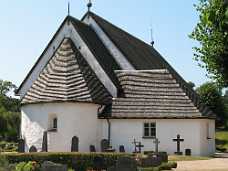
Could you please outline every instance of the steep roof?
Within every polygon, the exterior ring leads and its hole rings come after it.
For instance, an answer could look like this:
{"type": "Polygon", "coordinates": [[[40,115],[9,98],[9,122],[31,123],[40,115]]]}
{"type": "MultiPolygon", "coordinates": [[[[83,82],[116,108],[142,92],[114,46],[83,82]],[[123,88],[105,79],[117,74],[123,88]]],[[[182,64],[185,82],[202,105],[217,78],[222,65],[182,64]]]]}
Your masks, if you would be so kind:
{"type": "Polygon", "coordinates": [[[143,41],[137,38],[107,21],[101,17],[91,12],[88,12],[83,18],[87,16],[87,15],[91,16],[102,29],[105,33],[111,40],[116,46],[124,55],[131,64],[138,70],[145,70],[162,69],[166,69],[170,72],[182,89],[192,102],[199,110],[204,116],[214,116],[214,115],[210,109],[206,106],[204,104],[200,103],[200,99],[196,92],[192,89],[189,85],[175,70],[156,50],[156,49],[143,41]]]}
{"type": "MultiPolygon", "coordinates": [[[[113,99],[113,104],[106,106],[105,111],[108,117],[109,111],[113,114],[120,109],[126,110],[127,106],[119,106],[120,102],[124,102],[128,101],[129,104],[134,104],[128,108],[134,107],[132,111],[138,106],[135,101],[143,102],[143,98],[147,103],[150,99],[150,104],[159,97],[161,101],[167,100],[167,105],[170,101],[179,102],[181,99],[187,102],[185,107],[191,111],[193,116],[199,116],[210,117],[215,115],[203,104],[201,104],[198,96],[195,92],[185,81],[168,63],[153,47],[112,24],[104,19],[93,13],[89,12],[85,16],[91,16],[98,25],[108,37],[111,41],[124,56],[129,63],[137,70],[151,70],[150,77],[146,79],[144,77],[145,73],[140,72],[140,76],[134,77],[130,77],[129,76],[136,71],[132,71],[121,73],[117,72],[119,79],[119,81],[114,71],[124,69],[119,66],[114,55],[113,57],[108,46],[103,43],[99,36],[95,31],[93,27],[82,22],[70,16],[66,18],[51,41],[19,88],[18,92],[26,81],[31,77],[31,74],[45,52],[58,34],[65,23],[70,22],[87,46],[107,76],[119,91],[118,98],[113,99]],[[172,84],[168,84],[160,82],[152,76],[155,71],[159,71],[161,76],[170,75],[172,84]],[[125,75],[127,73],[128,77],[132,79],[122,81],[121,74],[125,75]],[[144,82],[149,84],[153,87],[148,87],[140,83],[144,82]],[[138,90],[135,89],[135,84],[139,84],[137,86],[138,90]],[[161,87],[164,86],[173,86],[175,87],[161,87]],[[172,88],[178,92],[171,91],[172,88]],[[127,82],[127,86],[122,83],[127,82]],[[139,80],[135,82],[134,79],[139,80]]],[[[80,52],[80,47],[76,48],[74,44],[69,40],[64,40],[60,48],[42,71],[37,79],[27,93],[23,99],[23,103],[31,103],[51,101],[77,101],[92,102],[104,104],[111,104],[111,95],[102,83],[101,84],[103,78],[98,78],[94,71],[88,63],[84,58],[86,54],[81,55],[80,52]],[[71,63],[58,63],[59,59],[61,62],[61,57],[58,53],[58,51],[64,51],[64,42],[70,46],[74,54],[79,54],[69,60],[74,60],[76,66],[71,66],[71,63]],[[73,74],[81,73],[81,81],[70,80],[67,74],[73,75],[73,74]],[[70,67],[76,67],[78,64],[78,70],[73,73],[70,67]],[[58,76],[57,80],[53,79],[52,75],[58,76]],[[54,69],[53,64],[57,66],[58,70],[54,69]],[[53,82],[58,85],[53,88],[53,82]],[[61,75],[62,72],[70,72],[65,74],[61,75]],[[59,68],[64,68],[63,70],[59,68]]],[[[161,105],[159,109],[163,108],[172,111],[182,117],[175,109],[180,109],[178,104],[169,107],[161,105]]],[[[155,108],[151,108],[151,110],[155,111],[155,108]]],[[[162,109],[157,111],[162,113],[162,109]]],[[[144,109],[149,109],[148,106],[144,109]]],[[[67,57],[63,55],[62,58],[67,57]]],[[[141,111],[143,111],[143,105],[141,111]]]]}
{"type": "Polygon", "coordinates": [[[111,100],[111,96],[96,76],[93,71],[69,38],[65,38],[56,52],[32,86],[26,94],[21,103],[31,103],[57,101],[71,101],[88,102],[92,102],[104,104],[108,104],[111,100]]]}
{"type": "Polygon", "coordinates": [[[86,43],[101,66],[111,79],[117,88],[119,86],[117,78],[115,72],[115,70],[119,70],[120,68],[119,66],[107,49],[97,35],[92,28],[80,21],[72,17],[70,17],[71,21],[80,35],[86,43]]]}
{"type": "MultiPolygon", "coordinates": [[[[128,71],[122,70],[116,72],[121,86],[123,90],[124,97],[118,98],[114,98],[112,105],[104,110],[103,117],[118,118],[182,118],[197,118],[204,117],[194,105],[189,97],[188,97],[180,86],[169,72],[168,70],[164,69],[158,69],[154,70],[142,70],[128,71]]],[[[99,116],[102,117],[102,114],[99,116]]]]}

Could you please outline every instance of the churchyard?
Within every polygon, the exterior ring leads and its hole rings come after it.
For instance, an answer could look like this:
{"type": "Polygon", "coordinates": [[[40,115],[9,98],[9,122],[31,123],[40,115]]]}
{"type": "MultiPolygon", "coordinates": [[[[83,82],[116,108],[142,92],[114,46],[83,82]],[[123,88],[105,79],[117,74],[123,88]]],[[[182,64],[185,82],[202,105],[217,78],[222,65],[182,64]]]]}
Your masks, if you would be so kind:
{"type": "MultiPolygon", "coordinates": [[[[90,148],[90,153],[78,153],[77,137],[72,139],[71,153],[61,153],[45,152],[48,148],[45,140],[43,143],[43,152],[37,152],[37,148],[33,146],[29,149],[29,153],[24,153],[24,141],[20,139],[18,146],[18,152],[2,152],[0,155],[0,171],[5,171],[6,169],[10,171],[59,171],[130,171],[157,171],[164,170],[187,171],[205,171],[210,169],[214,171],[224,171],[228,169],[226,166],[228,159],[215,159],[212,157],[208,157],[190,156],[190,154],[182,151],[180,143],[184,141],[179,135],[173,140],[177,145],[175,154],[168,156],[166,152],[159,152],[159,145],[160,141],[154,138],[153,143],[155,147],[155,152],[150,151],[144,152],[143,149],[144,145],[134,139],[132,143],[135,147],[133,153],[126,153],[123,145],[120,146],[118,150],[112,148],[109,144],[108,140],[103,139],[101,142],[101,148],[102,152],[97,152],[95,146],[91,145],[90,148]],[[201,162],[204,167],[202,168],[198,168],[201,162]]],[[[44,140],[46,139],[44,135],[44,140]]]]}

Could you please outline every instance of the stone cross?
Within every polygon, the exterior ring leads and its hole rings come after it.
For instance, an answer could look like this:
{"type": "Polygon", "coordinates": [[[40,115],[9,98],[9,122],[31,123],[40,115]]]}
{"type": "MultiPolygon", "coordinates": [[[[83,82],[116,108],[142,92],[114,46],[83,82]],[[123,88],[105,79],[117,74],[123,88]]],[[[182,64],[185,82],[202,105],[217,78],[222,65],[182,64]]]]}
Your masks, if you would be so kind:
{"type": "Polygon", "coordinates": [[[145,146],[140,143],[142,142],[137,142],[139,143],[135,146],[138,147],[138,152],[141,153],[141,148],[143,148],[145,146]]]}
{"type": "Polygon", "coordinates": [[[173,139],[173,141],[177,143],[177,152],[175,152],[175,154],[180,155],[184,154],[180,151],[180,142],[183,142],[184,140],[185,139],[181,139],[179,134],[178,134],[176,139],[173,139]]]}
{"type": "Polygon", "coordinates": [[[158,139],[159,138],[154,138],[156,139],[152,142],[155,144],[155,152],[157,155],[159,151],[158,146],[160,142],[158,139]]]}
{"type": "Polygon", "coordinates": [[[137,143],[135,138],[134,141],[131,143],[134,144],[135,148],[134,152],[137,153],[137,143]]]}
{"type": "Polygon", "coordinates": [[[134,141],[132,142],[135,146],[135,150],[134,153],[141,153],[141,151],[142,147],[143,147],[145,146],[141,144],[143,143],[139,142],[137,142],[134,138],[134,141]]]}

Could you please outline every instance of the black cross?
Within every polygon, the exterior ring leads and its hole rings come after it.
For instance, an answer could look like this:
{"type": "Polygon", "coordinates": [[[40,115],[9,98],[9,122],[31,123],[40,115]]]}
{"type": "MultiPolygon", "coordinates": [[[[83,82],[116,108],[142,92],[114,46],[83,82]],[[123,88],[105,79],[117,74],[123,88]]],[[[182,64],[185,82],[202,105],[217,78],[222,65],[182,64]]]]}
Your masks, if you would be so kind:
{"type": "Polygon", "coordinates": [[[138,152],[141,153],[141,148],[143,148],[145,146],[140,143],[142,142],[137,142],[139,143],[135,146],[138,147],[138,152]]]}
{"type": "Polygon", "coordinates": [[[141,144],[143,143],[139,142],[137,142],[134,138],[134,141],[132,142],[135,146],[135,150],[134,153],[141,153],[141,151],[142,147],[143,147],[145,146],[141,144]],[[137,148],[138,148],[138,149],[137,150],[137,148]]]}
{"type": "Polygon", "coordinates": [[[179,134],[178,134],[176,139],[173,139],[174,142],[177,142],[177,152],[175,152],[175,154],[180,155],[182,155],[182,152],[180,150],[180,142],[183,142],[184,140],[185,139],[181,139],[179,134]]]}

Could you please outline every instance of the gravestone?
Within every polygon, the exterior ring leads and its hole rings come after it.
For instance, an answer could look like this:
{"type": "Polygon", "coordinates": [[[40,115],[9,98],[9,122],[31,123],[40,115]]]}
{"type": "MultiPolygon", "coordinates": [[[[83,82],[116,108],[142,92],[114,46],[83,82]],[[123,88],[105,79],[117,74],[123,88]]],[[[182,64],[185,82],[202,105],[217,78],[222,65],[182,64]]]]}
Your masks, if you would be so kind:
{"type": "Polygon", "coordinates": [[[42,147],[42,152],[48,152],[48,143],[47,132],[46,130],[43,134],[43,138],[42,147]]]}
{"type": "Polygon", "coordinates": [[[158,146],[160,142],[157,138],[152,142],[155,144],[155,152],[157,155],[159,151],[158,146]]]}
{"type": "Polygon", "coordinates": [[[191,149],[185,149],[185,155],[187,156],[191,156],[191,149]]]}
{"type": "Polygon", "coordinates": [[[18,153],[24,153],[25,151],[25,140],[23,139],[19,139],[18,142],[18,153]]]}
{"type": "Polygon", "coordinates": [[[67,165],[57,164],[52,162],[46,161],[41,165],[41,171],[67,171],[67,165]]]}
{"type": "Polygon", "coordinates": [[[127,157],[122,157],[118,159],[116,165],[108,169],[108,171],[137,171],[137,163],[133,158],[127,157]]]}
{"type": "Polygon", "coordinates": [[[37,152],[37,148],[35,146],[31,146],[29,150],[29,152],[33,153],[36,152],[37,152]]]}
{"type": "Polygon", "coordinates": [[[96,149],[94,145],[90,145],[90,152],[96,152],[96,149]]]}
{"type": "Polygon", "coordinates": [[[79,138],[76,136],[75,135],[72,139],[71,148],[71,152],[78,152],[79,150],[79,138]]]}
{"type": "Polygon", "coordinates": [[[184,139],[181,139],[179,134],[178,134],[176,139],[173,139],[173,141],[177,143],[177,152],[176,150],[175,154],[180,155],[182,155],[184,153],[180,151],[180,143],[184,141],[184,139]]]}
{"type": "Polygon", "coordinates": [[[123,145],[120,145],[119,148],[119,152],[124,153],[125,153],[125,149],[123,145]]]}
{"type": "Polygon", "coordinates": [[[109,147],[109,141],[106,139],[102,139],[101,142],[101,152],[105,152],[109,147]]]}

